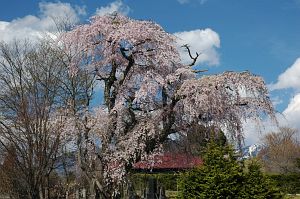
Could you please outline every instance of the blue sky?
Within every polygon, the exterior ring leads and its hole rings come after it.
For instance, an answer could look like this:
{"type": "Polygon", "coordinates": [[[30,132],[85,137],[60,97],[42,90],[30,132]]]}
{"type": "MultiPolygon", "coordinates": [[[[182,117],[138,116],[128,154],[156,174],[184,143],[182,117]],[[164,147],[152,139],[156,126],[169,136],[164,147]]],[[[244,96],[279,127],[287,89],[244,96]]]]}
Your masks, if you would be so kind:
{"type": "MultiPolygon", "coordinates": [[[[279,119],[282,125],[287,124],[294,127],[300,128],[300,94],[300,60],[296,61],[300,56],[300,0],[179,0],[115,0],[111,1],[105,0],[72,0],[60,1],[6,0],[0,2],[0,40],[8,41],[15,37],[34,35],[39,31],[49,28],[49,16],[56,16],[66,12],[75,21],[86,22],[89,17],[96,14],[101,14],[115,10],[134,18],[152,20],[160,24],[167,32],[174,33],[183,37],[185,41],[189,41],[194,49],[203,52],[203,58],[197,63],[203,68],[209,69],[209,73],[216,73],[228,70],[233,71],[241,71],[248,70],[263,77],[271,90],[271,97],[277,110],[282,113],[286,119],[279,119]]],[[[248,132],[248,143],[256,142],[258,136],[248,132]]]]}

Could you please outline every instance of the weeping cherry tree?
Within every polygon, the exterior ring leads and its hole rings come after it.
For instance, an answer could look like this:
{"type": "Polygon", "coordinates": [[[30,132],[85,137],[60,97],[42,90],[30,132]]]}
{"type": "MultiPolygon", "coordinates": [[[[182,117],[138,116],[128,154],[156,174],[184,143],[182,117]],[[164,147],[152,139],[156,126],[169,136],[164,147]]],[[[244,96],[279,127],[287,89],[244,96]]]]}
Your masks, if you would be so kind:
{"type": "MultiPolygon", "coordinates": [[[[186,135],[193,124],[222,129],[237,143],[242,143],[243,138],[242,123],[245,119],[250,118],[258,120],[265,114],[273,116],[273,109],[268,96],[268,91],[262,78],[247,72],[226,72],[214,75],[197,75],[200,71],[195,69],[195,64],[199,55],[191,52],[188,45],[183,46],[191,58],[191,63],[187,65],[181,63],[180,56],[176,46],[176,37],[164,31],[162,27],[151,21],[136,20],[120,15],[109,15],[105,16],[96,16],[91,19],[90,23],[78,26],[61,36],[58,43],[69,56],[69,70],[71,74],[76,76],[78,71],[85,70],[95,74],[98,81],[103,87],[103,104],[91,111],[91,108],[86,107],[85,111],[75,114],[68,127],[81,136],[84,131],[84,138],[77,142],[80,150],[78,157],[79,166],[91,183],[91,189],[96,190],[94,197],[98,195],[108,199],[114,196],[119,184],[124,182],[126,175],[134,163],[161,151],[161,144],[172,134],[186,135]]],[[[94,99],[101,103],[102,99],[94,99]]]]}

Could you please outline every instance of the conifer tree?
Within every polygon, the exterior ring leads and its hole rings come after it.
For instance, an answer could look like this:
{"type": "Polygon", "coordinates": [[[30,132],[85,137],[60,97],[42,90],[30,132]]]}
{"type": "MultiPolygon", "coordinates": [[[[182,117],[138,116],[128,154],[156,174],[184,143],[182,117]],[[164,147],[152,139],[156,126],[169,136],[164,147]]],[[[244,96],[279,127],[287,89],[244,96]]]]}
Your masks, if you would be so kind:
{"type": "Polygon", "coordinates": [[[282,198],[280,193],[263,174],[260,170],[260,166],[254,162],[249,163],[248,171],[245,171],[243,163],[238,161],[236,156],[232,147],[228,145],[224,146],[218,145],[215,143],[208,143],[207,150],[203,158],[204,164],[196,169],[187,172],[181,175],[179,182],[179,188],[180,190],[178,198],[187,198],[191,199],[195,198],[200,199],[213,199],[230,198],[245,199],[282,198]]]}

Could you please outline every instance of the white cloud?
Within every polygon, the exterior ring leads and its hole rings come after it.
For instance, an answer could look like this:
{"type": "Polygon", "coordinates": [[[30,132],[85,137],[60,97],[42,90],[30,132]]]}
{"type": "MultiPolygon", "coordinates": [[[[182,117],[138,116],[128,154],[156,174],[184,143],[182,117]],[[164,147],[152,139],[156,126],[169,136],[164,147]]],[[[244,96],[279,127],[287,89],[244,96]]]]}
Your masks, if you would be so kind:
{"type": "MultiPolygon", "coordinates": [[[[270,90],[277,90],[291,88],[295,94],[289,101],[288,105],[282,113],[285,122],[284,125],[287,126],[294,128],[298,128],[300,131],[300,92],[299,94],[300,88],[300,56],[294,63],[281,74],[280,74],[276,83],[274,84],[269,85],[270,90]]],[[[284,124],[280,123],[281,127],[284,124]]]]}
{"type": "Polygon", "coordinates": [[[191,59],[185,48],[180,47],[185,44],[189,46],[193,56],[194,56],[197,51],[200,55],[198,59],[196,64],[202,63],[206,63],[209,65],[218,65],[219,63],[219,55],[216,49],[221,47],[220,46],[220,39],[218,33],[208,28],[203,30],[199,29],[188,31],[174,33],[175,36],[178,37],[178,45],[181,56],[182,62],[185,64],[191,63],[191,59]]]}
{"type": "Polygon", "coordinates": [[[67,17],[71,22],[77,22],[79,21],[78,14],[85,14],[85,9],[77,6],[74,8],[68,3],[59,3],[61,2],[56,3],[46,2],[41,2],[43,3],[39,3],[39,5],[41,13],[41,18],[42,20],[46,20],[49,18],[61,18],[63,19],[67,17]]]}
{"type": "Polygon", "coordinates": [[[78,15],[84,16],[87,15],[86,8],[86,6],[81,6],[75,5],[75,9],[78,15]]]}
{"type": "Polygon", "coordinates": [[[245,122],[243,126],[245,134],[246,145],[255,144],[255,143],[259,143],[262,137],[267,133],[273,131],[278,131],[278,127],[283,127],[285,126],[293,128],[300,130],[300,93],[298,93],[291,99],[286,109],[281,113],[277,113],[276,116],[278,124],[278,125],[274,122],[269,119],[263,121],[261,127],[258,126],[254,121],[248,120],[245,122]]]}
{"type": "Polygon", "coordinates": [[[269,85],[269,88],[272,90],[283,89],[288,88],[292,88],[296,90],[300,90],[300,58],[298,58],[293,64],[293,65],[289,67],[286,71],[279,75],[277,83],[269,85]]]}
{"type": "Polygon", "coordinates": [[[243,129],[245,141],[245,144],[246,146],[254,144],[258,144],[261,139],[265,133],[266,131],[264,130],[263,132],[262,129],[255,123],[257,122],[250,120],[248,120],[243,123],[243,129]]]}
{"type": "Polygon", "coordinates": [[[111,13],[117,12],[121,14],[126,15],[130,12],[130,10],[129,6],[125,5],[121,0],[118,0],[111,3],[107,6],[98,8],[96,10],[96,15],[102,16],[108,14],[113,14],[111,13]]]}
{"type": "Polygon", "coordinates": [[[283,100],[278,96],[274,96],[276,97],[272,97],[271,100],[272,103],[275,108],[278,104],[279,105],[283,103],[283,100]]]}
{"type": "Polygon", "coordinates": [[[291,127],[300,129],[300,93],[298,93],[291,99],[287,107],[283,112],[283,114],[291,127]]]}
{"type": "Polygon", "coordinates": [[[69,3],[63,3],[59,2],[55,3],[49,3],[43,2],[39,4],[40,12],[39,16],[28,15],[22,18],[18,18],[10,22],[0,21],[0,40],[8,42],[12,41],[14,39],[34,38],[39,37],[46,32],[50,32],[56,29],[55,21],[64,20],[68,20],[68,24],[69,23],[73,24],[79,22],[79,15],[85,14],[85,10],[84,7],[78,7],[73,8],[69,3]]]}
{"type": "Polygon", "coordinates": [[[275,117],[276,115],[277,122],[270,118],[266,118],[260,122],[255,121],[250,119],[247,119],[243,124],[243,129],[245,140],[246,147],[248,145],[257,144],[261,144],[262,139],[266,134],[271,132],[275,132],[279,130],[279,127],[289,126],[289,122],[285,116],[285,115],[278,113],[276,113],[275,117]]]}

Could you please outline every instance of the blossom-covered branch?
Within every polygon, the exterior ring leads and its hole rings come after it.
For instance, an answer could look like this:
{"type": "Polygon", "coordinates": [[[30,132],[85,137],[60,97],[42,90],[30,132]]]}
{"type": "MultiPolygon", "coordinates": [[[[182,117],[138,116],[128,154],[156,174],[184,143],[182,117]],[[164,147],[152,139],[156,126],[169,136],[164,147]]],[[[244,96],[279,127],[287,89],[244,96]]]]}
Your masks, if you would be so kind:
{"type": "MultiPolygon", "coordinates": [[[[250,117],[259,118],[263,112],[273,116],[273,109],[264,82],[260,77],[247,73],[226,72],[218,75],[204,76],[198,78],[194,73],[205,72],[201,70],[193,70],[191,66],[195,64],[200,54],[192,55],[188,45],[184,46],[187,50],[192,61],[190,65],[186,66],[181,63],[179,54],[176,48],[176,37],[164,31],[162,27],[155,23],[150,21],[135,20],[121,15],[94,16],[89,24],[81,25],[63,35],[58,42],[65,52],[70,52],[70,59],[69,70],[75,72],[82,68],[90,71],[94,71],[98,78],[104,85],[103,94],[105,104],[86,116],[92,125],[88,128],[87,134],[94,139],[93,147],[85,145],[90,156],[90,164],[81,164],[81,168],[90,172],[89,178],[105,197],[112,194],[113,190],[117,190],[117,184],[122,181],[134,163],[159,150],[170,134],[179,133],[183,135],[188,133],[192,124],[200,124],[208,128],[222,128],[239,143],[242,141],[242,120],[250,117]]],[[[72,124],[84,121],[77,118],[77,122],[72,124]]]]}

